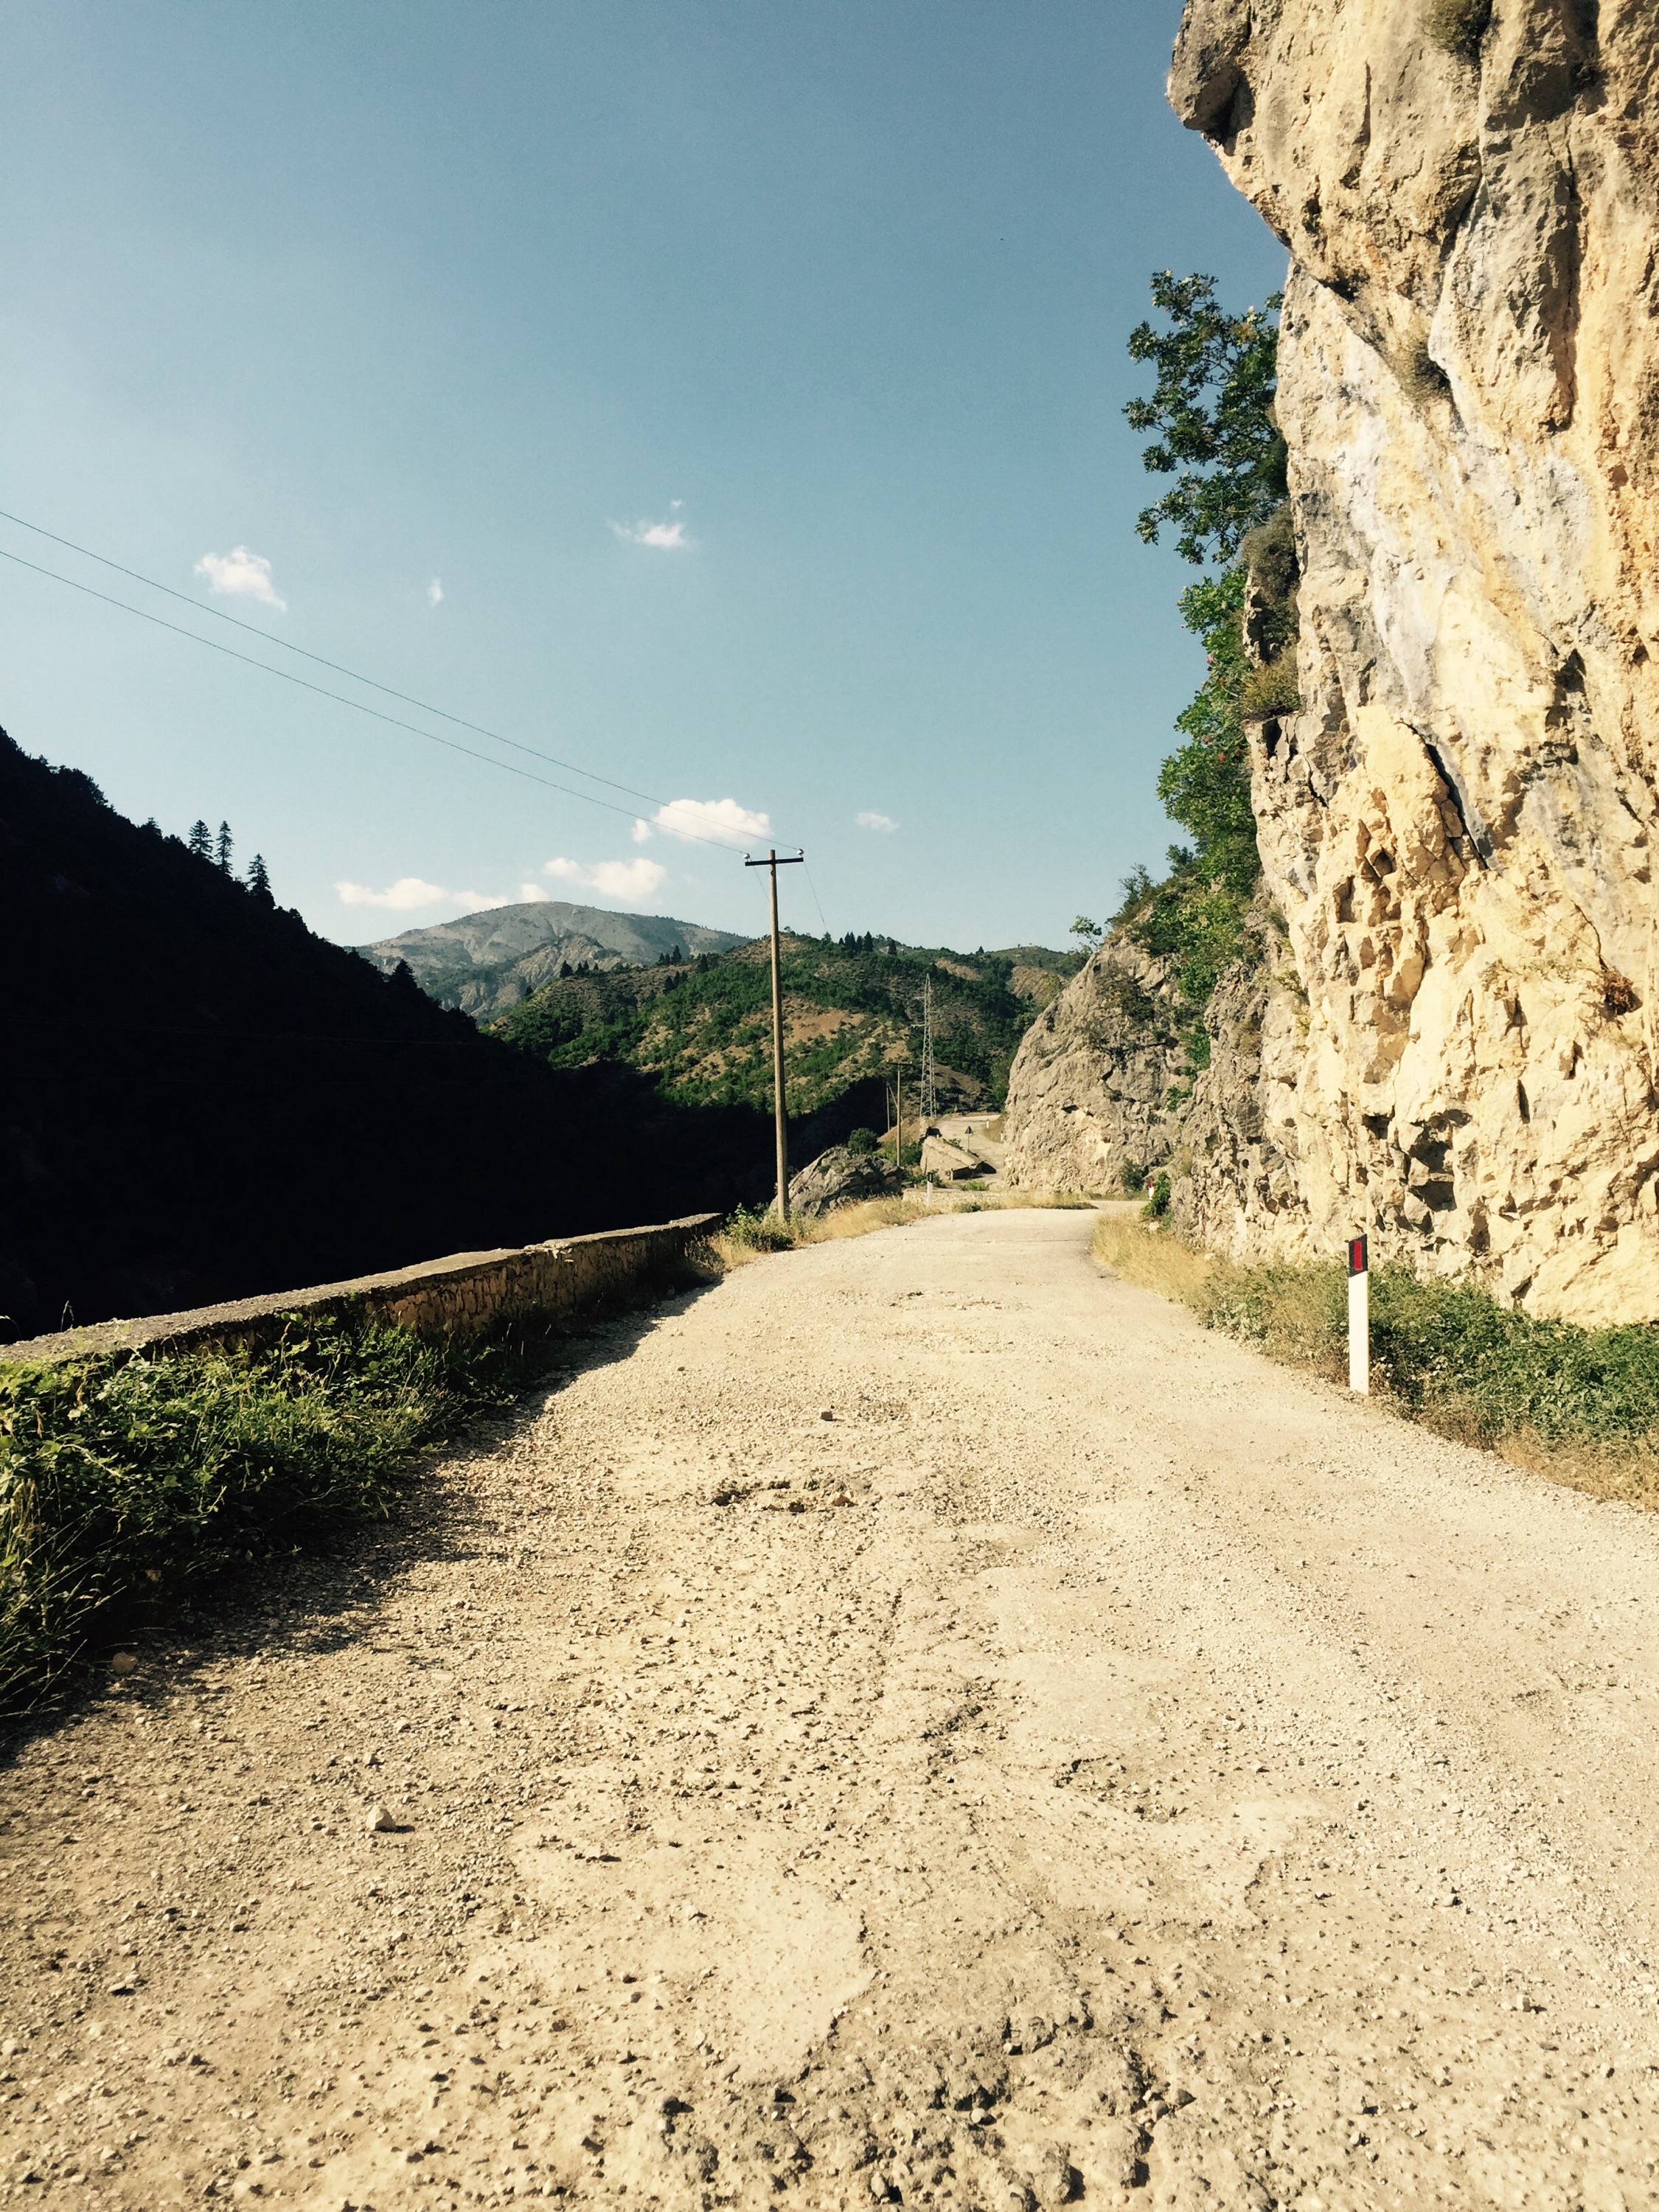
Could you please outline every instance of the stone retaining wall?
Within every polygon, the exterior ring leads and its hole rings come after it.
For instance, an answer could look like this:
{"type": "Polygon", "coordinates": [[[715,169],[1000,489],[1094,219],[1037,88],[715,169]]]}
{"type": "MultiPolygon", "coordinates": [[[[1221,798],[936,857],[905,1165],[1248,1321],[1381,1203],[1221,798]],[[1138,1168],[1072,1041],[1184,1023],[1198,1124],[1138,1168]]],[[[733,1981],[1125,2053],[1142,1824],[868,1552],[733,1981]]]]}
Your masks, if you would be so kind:
{"type": "Polygon", "coordinates": [[[0,1346],[0,1361],[15,1363],[58,1360],[124,1350],[158,1353],[210,1345],[255,1348],[276,1339],[293,1314],[356,1315],[428,1335],[481,1336],[512,1322],[556,1323],[672,1269],[691,1246],[709,1236],[720,1218],[710,1212],[659,1224],[558,1240],[525,1248],[457,1255],[396,1271],[175,1314],[109,1322],[0,1346]]]}

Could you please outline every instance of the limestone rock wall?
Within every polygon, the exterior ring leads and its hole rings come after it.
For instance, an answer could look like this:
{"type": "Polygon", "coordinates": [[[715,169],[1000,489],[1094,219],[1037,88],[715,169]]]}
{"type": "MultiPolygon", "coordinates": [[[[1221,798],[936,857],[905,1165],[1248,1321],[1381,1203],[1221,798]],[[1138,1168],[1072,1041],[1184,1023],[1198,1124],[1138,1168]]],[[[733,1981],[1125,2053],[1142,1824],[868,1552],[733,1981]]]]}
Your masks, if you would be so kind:
{"type": "Polygon", "coordinates": [[[1659,711],[1659,8],[1642,0],[1497,0],[1471,58],[1437,47],[1426,0],[1189,0],[1171,69],[1170,99],[1290,249],[1279,394],[1301,566],[1300,713],[1261,728],[1253,768],[1266,875],[1307,1003],[1253,1089],[1254,1144],[1291,1165],[1276,1206],[1220,1196],[1209,1220],[1217,1241],[1265,1252],[1331,1251],[1354,1226],[1428,1273],[1476,1267],[1528,1310],[1589,1322],[1659,1317],[1659,1115],[1656,1111],[1654,841],[1659,711]]]}
{"type": "Polygon", "coordinates": [[[1112,936],[1027,1033],[1010,1074],[1002,1178],[1010,1187],[1113,1193],[1164,1167],[1171,1170],[1171,1219],[1184,1236],[1242,1257],[1280,1240],[1280,1215],[1289,1215],[1295,1236],[1304,1218],[1296,1176],[1294,1124],[1288,1110],[1307,1030],[1306,1011],[1282,929],[1263,903],[1251,917],[1251,957],[1222,981],[1205,1012],[1201,1067],[1170,963],[1152,954],[1128,935],[1112,936]]]}
{"type": "Polygon", "coordinates": [[[1004,1133],[1003,1182],[1012,1187],[1100,1192],[1120,1188],[1126,1170],[1147,1170],[1166,1159],[1180,1125],[1165,1102],[1186,1064],[1177,1040],[1175,1000],[1166,965],[1128,938],[1112,937],[1031,1024],[1011,1068],[1004,1133]]]}

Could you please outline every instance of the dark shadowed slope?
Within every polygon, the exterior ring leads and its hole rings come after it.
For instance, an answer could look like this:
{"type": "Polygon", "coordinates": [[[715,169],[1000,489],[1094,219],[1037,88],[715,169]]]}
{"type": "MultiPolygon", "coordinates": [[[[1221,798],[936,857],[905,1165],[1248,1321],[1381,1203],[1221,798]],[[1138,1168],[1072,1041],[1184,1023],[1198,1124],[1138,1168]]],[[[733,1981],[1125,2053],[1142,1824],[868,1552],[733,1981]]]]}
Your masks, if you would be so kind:
{"type": "Polygon", "coordinates": [[[0,1108],[0,1337],[24,1336],[70,1320],[92,1321],[324,1280],[457,1250],[517,1243],[731,1202],[749,1171],[765,1172],[763,1117],[672,1107],[629,1073],[556,1072],[478,1033],[467,1016],[439,1008],[405,975],[388,977],[154,830],[137,827],[108,806],[87,776],[31,758],[0,733],[0,910],[9,981],[0,1108]]]}

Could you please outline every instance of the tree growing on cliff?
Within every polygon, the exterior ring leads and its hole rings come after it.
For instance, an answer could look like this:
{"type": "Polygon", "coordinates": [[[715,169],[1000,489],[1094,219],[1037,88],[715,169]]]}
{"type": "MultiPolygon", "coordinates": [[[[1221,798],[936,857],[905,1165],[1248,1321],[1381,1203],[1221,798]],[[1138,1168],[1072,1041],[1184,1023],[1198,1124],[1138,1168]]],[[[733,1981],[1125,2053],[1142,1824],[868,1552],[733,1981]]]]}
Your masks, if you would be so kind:
{"type": "MultiPolygon", "coordinates": [[[[1176,720],[1185,742],[1163,763],[1157,787],[1167,813],[1193,840],[1190,848],[1171,848],[1170,877],[1158,884],[1137,871],[1121,915],[1153,950],[1178,956],[1180,990],[1196,1019],[1224,969],[1246,951],[1242,921],[1260,874],[1243,712],[1257,672],[1245,645],[1243,623],[1250,569],[1262,562],[1283,563],[1286,454],[1274,412],[1279,295],[1234,316],[1218,306],[1214,278],[1198,274],[1178,279],[1166,270],[1152,276],[1152,295],[1166,326],[1142,322],[1129,337],[1130,356],[1155,368],[1154,392],[1124,409],[1133,428],[1154,434],[1142,457],[1148,471],[1176,480],[1137,520],[1139,536],[1152,544],[1170,527],[1183,558],[1211,571],[1188,587],[1179,602],[1182,623],[1204,642],[1207,670],[1197,695],[1176,720]]],[[[1280,652],[1293,632],[1293,574],[1265,617],[1273,633],[1267,649],[1280,652]]]]}
{"type": "Polygon", "coordinates": [[[1146,544],[1157,544],[1166,524],[1177,531],[1177,550],[1194,566],[1233,562],[1246,533],[1264,523],[1286,496],[1286,449],[1273,412],[1279,295],[1234,317],[1216,303],[1216,279],[1199,273],[1178,280],[1167,270],[1152,277],[1152,303],[1169,320],[1163,331],[1143,320],[1129,336],[1131,358],[1154,364],[1157,380],[1152,398],[1130,400],[1123,410],[1133,429],[1155,433],[1142,458],[1148,472],[1175,475],[1175,485],[1137,518],[1137,532],[1146,544]]]}

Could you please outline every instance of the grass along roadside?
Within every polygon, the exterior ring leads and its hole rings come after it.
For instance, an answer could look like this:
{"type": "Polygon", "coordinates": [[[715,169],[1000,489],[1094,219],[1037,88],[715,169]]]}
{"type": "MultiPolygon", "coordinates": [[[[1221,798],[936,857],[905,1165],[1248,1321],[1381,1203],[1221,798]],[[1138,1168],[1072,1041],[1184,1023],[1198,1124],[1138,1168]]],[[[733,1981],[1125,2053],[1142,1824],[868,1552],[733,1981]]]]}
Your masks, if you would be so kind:
{"type": "Polygon", "coordinates": [[[441,1443],[466,1415],[509,1401],[548,1366],[549,1339],[501,1337],[480,1345],[433,1343],[397,1328],[297,1316],[277,1345],[256,1353],[214,1349],[152,1358],[122,1353],[46,1364],[0,1364],[0,1715],[49,1705],[83,1679],[93,1659],[114,1641],[178,1613],[216,1584],[273,1557],[312,1548],[387,1512],[418,1448],[441,1443]]]}
{"type": "MultiPolygon", "coordinates": [[[[0,1362],[0,1717],[40,1709],[71,1693],[117,1642],[179,1617],[199,1598],[270,1559],[323,1548],[364,1523],[386,1517],[418,1466],[416,1453],[447,1441],[470,1416],[507,1405],[550,1370],[563,1332],[509,1334],[474,1344],[427,1340],[404,1330],[316,1316],[294,1316],[277,1343],[257,1352],[217,1347],[152,1356],[124,1352],[40,1364],[0,1362]]],[[[782,1230],[774,1217],[738,1214],[705,1247],[688,1254],[682,1278],[708,1279],[761,1254],[997,1203],[1088,1205],[1082,1198],[1020,1194],[1015,1200],[940,1199],[931,1207],[916,1194],[866,1201],[782,1230]]]]}
{"type": "MultiPolygon", "coordinates": [[[[1372,1386],[1375,1394],[1441,1434],[1492,1449],[1509,1461],[1596,1495],[1659,1508],[1659,1329],[1643,1324],[1595,1329],[1533,1318],[1500,1304],[1472,1278],[1423,1283],[1396,1262],[1370,1271],[1372,1386]]],[[[1208,1326],[1260,1347],[1272,1357],[1342,1382],[1346,1376],[1346,1277],[1341,1262],[1241,1264],[1199,1251],[1133,1218],[1102,1217],[1092,1240],[1095,1255],[1116,1272],[1188,1307],[1208,1326]]]]}

